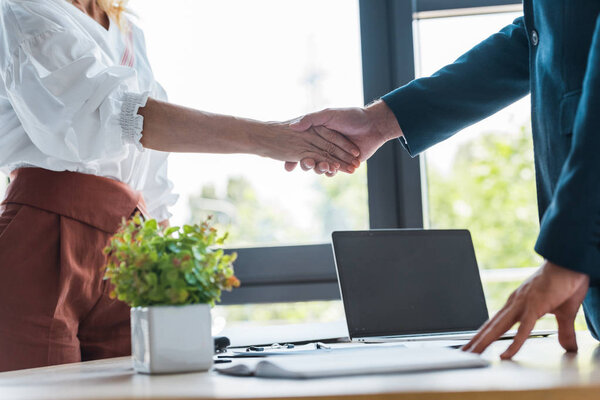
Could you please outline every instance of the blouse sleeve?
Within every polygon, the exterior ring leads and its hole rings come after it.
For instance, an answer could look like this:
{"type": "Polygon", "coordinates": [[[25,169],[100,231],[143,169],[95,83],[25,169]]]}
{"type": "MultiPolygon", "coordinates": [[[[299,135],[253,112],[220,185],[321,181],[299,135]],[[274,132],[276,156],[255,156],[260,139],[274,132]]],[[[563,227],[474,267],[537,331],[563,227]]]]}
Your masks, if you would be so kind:
{"type": "Polygon", "coordinates": [[[0,64],[6,67],[1,72],[7,96],[30,139],[41,151],[49,156],[73,162],[88,162],[101,159],[126,157],[127,153],[125,143],[133,143],[139,147],[143,122],[142,116],[137,115],[138,108],[145,105],[148,95],[139,91],[136,70],[127,67],[112,65],[108,57],[93,40],[70,29],[59,26],[21,41],[0,64]]]}
{"type": "Polygon", "coordinates": [[[167,178],[168,160],[168,153],[150,150],[150,161],[148,171],[147,180],[142,190],[142,193],[146,202],[147,210],[151,217],[159,221],[163,221],[169,219],[172,215],[169,211],[169,207],[175,204],[179,196],[173,193],[173,183],[167,178]]]}

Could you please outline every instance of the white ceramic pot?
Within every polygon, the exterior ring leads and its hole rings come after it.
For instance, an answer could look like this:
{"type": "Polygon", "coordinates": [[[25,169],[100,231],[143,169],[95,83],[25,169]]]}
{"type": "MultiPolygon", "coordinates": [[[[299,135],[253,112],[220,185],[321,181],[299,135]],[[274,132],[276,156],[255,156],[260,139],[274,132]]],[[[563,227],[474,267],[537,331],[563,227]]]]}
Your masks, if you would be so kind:
{"type": "Polygon", "coordinates": [[[211,333],[211,323],[210,306],[206,304],[196,305],[136,307],[131,309],[131,326],[132,352],[134,367],[137,372],[152,374],[159,373],[170,373],[208,370],[213,364],[214,343],[211,333]]]}

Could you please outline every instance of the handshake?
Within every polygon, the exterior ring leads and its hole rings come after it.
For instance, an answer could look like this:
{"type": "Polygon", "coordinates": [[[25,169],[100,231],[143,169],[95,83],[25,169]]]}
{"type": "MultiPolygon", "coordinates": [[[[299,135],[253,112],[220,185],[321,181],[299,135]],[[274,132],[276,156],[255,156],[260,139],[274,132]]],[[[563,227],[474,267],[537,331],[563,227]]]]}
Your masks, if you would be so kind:
{"type": "Polygon", "coordinates": [[[272,158],[285,160],[285,170],[290,171],[295,169],[299,162],[302,169],[306,171],[311,170],[318,174],[324,174],[331,177],[340,171],[352,174],[361,163],[371,157],[379,147],[389,140],[402,136],[402,132],[393,113],[382,100],[363,108],[327,109],[301,117],[288,123],[289,128],[296,135],[286,135],[285,139],[280,136],[272,145],[276,147],[283,146],[287,148],[272,149],[280,155],[271,154],[272,158]]]}

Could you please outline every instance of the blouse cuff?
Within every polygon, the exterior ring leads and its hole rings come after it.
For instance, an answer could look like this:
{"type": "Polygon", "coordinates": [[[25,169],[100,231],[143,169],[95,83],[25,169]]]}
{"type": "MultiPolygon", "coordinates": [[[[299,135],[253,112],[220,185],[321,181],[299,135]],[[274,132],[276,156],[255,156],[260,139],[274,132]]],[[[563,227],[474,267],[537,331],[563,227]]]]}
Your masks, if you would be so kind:
{"type": "Polygon", "coordinates": [[[139,108],[144,107],[146,105],[150,92],[138,93],[127,92],[124,95],[120,118],[119,122],[122,130],[122,139],[124,143],[134,144],[139,151],[144,151],[141,141],[143,128],[144,118],[138,114],[139,108]]]}

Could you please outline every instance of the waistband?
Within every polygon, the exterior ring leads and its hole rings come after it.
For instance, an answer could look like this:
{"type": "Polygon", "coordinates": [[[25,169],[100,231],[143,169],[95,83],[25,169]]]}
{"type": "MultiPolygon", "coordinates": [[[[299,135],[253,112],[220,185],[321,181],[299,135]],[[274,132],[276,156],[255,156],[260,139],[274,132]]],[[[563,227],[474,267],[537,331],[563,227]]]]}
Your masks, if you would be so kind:
{"type": "Polygon", "coordinates": [[[116,232],[123,217],[128,218],[137,210],[146,215],[145,204],[141,193],[130,188],[127,184],[112,179],[81,173],[66,171],[57,172],[39,168],[19,168],[11,173],[11,181],[8,187],[2,204],[14,203],[27,205],[77,220],[109,233],[116,232]]]}

